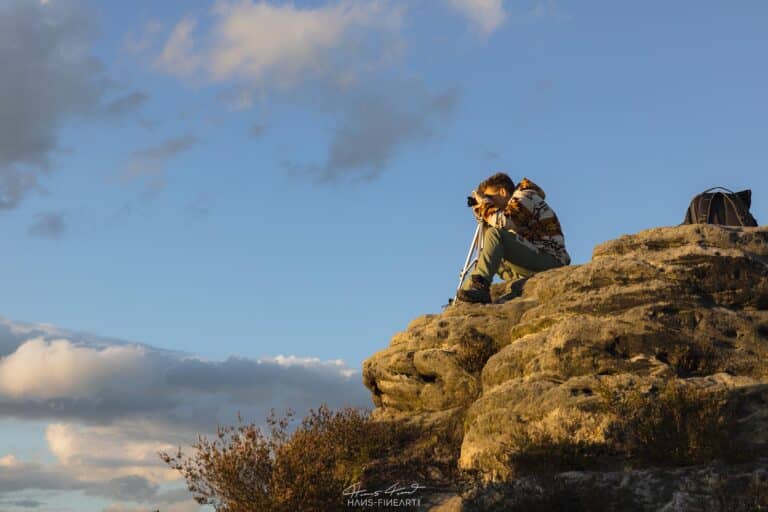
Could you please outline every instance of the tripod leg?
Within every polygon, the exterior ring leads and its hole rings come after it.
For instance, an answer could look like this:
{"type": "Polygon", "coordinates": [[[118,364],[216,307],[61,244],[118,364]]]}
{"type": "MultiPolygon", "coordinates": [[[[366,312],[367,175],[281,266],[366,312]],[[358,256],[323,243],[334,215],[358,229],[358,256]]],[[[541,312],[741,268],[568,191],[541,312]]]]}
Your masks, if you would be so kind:
{"type": "Polygon", "coordinates": [[[478,223],[478,225],[475,232],[464,264],[460,273],[460,277],[459,281],[458,288],[460,288],[468,270],[472,265],[472,256],[478,243],[479,234],[481,227],[478,223]]]}
{"type": "Polygon", "coordinates": [[[460,273],[460,277],[456,293],[452,302],[456,302],[457,297],[466,276],[477,263],[479,255],[483,248],[484,228],[484,223],[479,222],[477,227],[464,265],[460,273]],[[472,256],[477,249],[477,255],[473,259],[472,256]]]}

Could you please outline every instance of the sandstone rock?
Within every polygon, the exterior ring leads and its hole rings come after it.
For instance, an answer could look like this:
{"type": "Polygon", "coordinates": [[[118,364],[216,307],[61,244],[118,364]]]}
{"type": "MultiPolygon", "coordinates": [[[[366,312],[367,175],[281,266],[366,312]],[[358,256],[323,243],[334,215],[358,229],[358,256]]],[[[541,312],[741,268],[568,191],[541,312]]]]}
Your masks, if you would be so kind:
{"type": "Polygon", "coordinates": [[[734,435],[757,453],[768,446],[768,228],[730,228],[705,224],[651,229],[598,245],[589,264],[552,269],[516,283],[493,284],[492,295],[499,303],[484,305],[458,303],[439,314],[422,315],[393,337],[390,346],[363,362],[363,379],[373,396],[376,418],[416,418],[423,424],[438,424],[452,414],[462,413],[464,430],[459,467],[479,473],[485,482],[508,482],[513,477],[506,456],[515,451],[519,434],[611,444],[606,434],[615,418],[614,411],[605,408],[600,396],[634,390],[650,391],[667,383],[729,393],[740,406],[728,409],[740,426],[734,435]]]}
{"type": "Polygon", "coordinates": [[[758,459],[751,463],[728,466],[714,464],[667,469],[655,468],[631,471],[571,471],[547,479],[527,477],[470,489],[460,494],[442,496],[429,508],[430,512],[524,512],[532,510],[583,510],[653,512],[742,512],[763,510],[768,502],[768,459],[758,459]]]}

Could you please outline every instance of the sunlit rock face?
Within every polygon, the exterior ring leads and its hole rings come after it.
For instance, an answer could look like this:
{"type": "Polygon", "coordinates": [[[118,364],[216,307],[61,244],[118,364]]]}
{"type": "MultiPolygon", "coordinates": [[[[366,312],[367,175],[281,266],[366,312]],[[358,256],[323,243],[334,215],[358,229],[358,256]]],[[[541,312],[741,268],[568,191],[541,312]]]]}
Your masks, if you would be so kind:
{"type": "Polygon", "coordinates": [[[617,418],[615,412],[605,407],[601,397],[639,391],[647,394],[669,385],[725,392],[739,401],[738,407],[724,407],[723,414],[736,415],[734,437],[757,455],[768,447],[768,228],[734,228],[706,225],[689,225],[650,229],[596,246],[590,263],[540,272],[524,282],[493,284],[494,305],[456,304],[439,313],[420,316],[392,338],[389,346],[364,362],[363,378],[376,406],[373,417],[436,424],[460,417],[461,441],[459,468],[480,474],[486,483],[504,483],[514,479],[507,458],[521,438],[542,437],[552,440],[576,440],[620,450],[608,433],[617,418]]]}

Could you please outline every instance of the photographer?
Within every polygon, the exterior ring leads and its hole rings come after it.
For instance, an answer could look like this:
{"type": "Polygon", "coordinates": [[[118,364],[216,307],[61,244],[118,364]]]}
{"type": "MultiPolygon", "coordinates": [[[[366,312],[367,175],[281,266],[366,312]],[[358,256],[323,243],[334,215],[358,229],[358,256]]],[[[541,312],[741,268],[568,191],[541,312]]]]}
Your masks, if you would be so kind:
{"type": "Polygon", "coordinates": [[[490,303],[490,287],[494,274],[498,273],[504,280],[514,276],[528,277],[537,272],[570,264],[570,257],[566,249],[560,224],[555,213],[544,200],[545,192],[526,177],[516,186],[509,176],[499,172],[480,183],[469,200],[475,217],[484,222],[483,248],[478,257],[477,267],[458,292],[457,298],[463,302],[490,303]]]}

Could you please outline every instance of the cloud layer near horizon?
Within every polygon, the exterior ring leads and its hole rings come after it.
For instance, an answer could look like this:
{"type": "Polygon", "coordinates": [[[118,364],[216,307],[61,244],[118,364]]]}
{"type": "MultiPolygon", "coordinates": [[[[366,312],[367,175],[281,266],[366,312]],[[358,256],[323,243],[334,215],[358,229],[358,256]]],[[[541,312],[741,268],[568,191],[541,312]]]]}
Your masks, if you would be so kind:
{"type": "Polygon", "coordinates": [[[223,361],[204,360],[191,355],[60,328],[47,324],[25,324],[0,317],[0,417],[31,421],[48,421],[45,442],[57,461],[54,465],[25,462],[16,454],[0,454],[0,498],[9,492],[27,489],[77,490],[122,501],[132,492],[136,503],[163,503],[161,485],[174,481],[178,476],[160,461],[156,451],[191,445],[198,434],[212,435],[218,424],[234,424],[239,411],[247,421],[263,422],[271,407],[282,413],[289,406],[300,416],[324,402],[331,407],[371,407],[370,398],[361,381],[360,370],[348,367],[340,360],[323,361],[310,357],[282,356],[255,358],[231,357],[223,361]]]}
{"type": "Polygon", "coordinates": [[[140,415],[144,419],[156,413],[163,422],[173,422],[200,427],[212,425],[194,417],[200,406],[216,408],[206,411],[209,417],[216,413],[233,415],[238,406],[265,411],[270,407],[289,403],[298,409],[316,407],[325,399],[332,399],[333,404],[370,405],[367,393],[361,382],[359,369],[350,368],[341,360],[322,361],[311,357],[283,356],[252,358],[232,356],[223,361],[204,360],[191,355],[94,335],[61,329],[45,324],[23,324],[0,317],[0,409],[0,414],[25,419],[75,420],[97,424],[107,424],[116,419],[140,415]]]}

